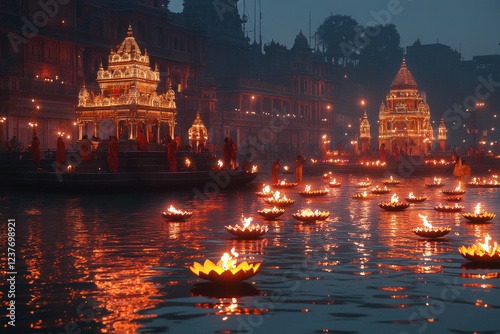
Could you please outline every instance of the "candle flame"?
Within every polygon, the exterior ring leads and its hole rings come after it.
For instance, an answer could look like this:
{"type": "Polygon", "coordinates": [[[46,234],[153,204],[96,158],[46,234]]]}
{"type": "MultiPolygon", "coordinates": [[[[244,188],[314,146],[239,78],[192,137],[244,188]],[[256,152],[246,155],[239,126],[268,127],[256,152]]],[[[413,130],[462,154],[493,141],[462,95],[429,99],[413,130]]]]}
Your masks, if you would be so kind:
{"type": "Polygon", "coordinates": [[[397,195],[395,194],[397,193],[394,193],[391,198],[391,203],[395,203],[399,202],[399,199],[397,195]]]}
{"type": "Polygon", "coordinates": [[[362,194],[363,197],[367,197],[367,193],[365,190],[362,194]]]}
{"type": "Polygon", "coordinates": [[[414,193],[410,192],[408,198],[413,198],[411,199],[417,198],[412,194],[414,193]]]}
{"type": "Polygon", "coordinates": [[[310,185],[306,185],[305,188],[305,192],[309,192],[311,188],[311,186],[310,185]]]}
{"type": "Polygon", "coordinates": [[[280,196],[280,191],[276,191],[273,195],[273,196],[275,200],[279,200],[280,196]]]}
{"type": "Polygon", "coordinates": [[[257,165],[253,165],[252,168],[251,172],[253,173],[257,173],[258,171],[258,166],[257,165]]]}
{"type": "Polygon", "coordinates": [[[223,161],[219,159],[217,163],[218,167],[221,168],[222,168],[224,164],[223,165],[223,161]]]}
{"type": "Polygon", "coordinates": [[[480,215],[481,213],[481,205],[482,204],[478,203],[475,208],[475,215],[480,215]]]}
{"type": "Polygon", "coordinates": [[[243,229],[247,229],[250,225],[253,219],[252,217],[246,218],[245,218],[242,213],[243,229]]]}
{"type": "Polygon", "coordinates": [[[458,182],[458,185],[455,190],[458,191],[462,190],[460,189],[461,187],[461,182],[458,182]]]}
{"type": "Polygon", "coordinates": [[[167,211],[172,213],[177,214],[181,213],[181,211],[176,209],[177,208],[173,207],[173,205],[170,205],[170,206],[167,211]]]}
{"type": "Polygon", "coordinates": [[[236,268],[237,258],[239,254],[235,252],[235,248],[232,248],[231,251],[232,257],[229,253],[225,252],[221,258],[220,262],[220,266],[225,270],[232,269],[236,268]]]}
{"type": "Polygon", "coordinates": [[[263,193],[267,193],[266,194],[271,192],[271,189],[269,185],[265,185],[263,189],[263,193]]]}
{"type": "Polygon", "coordinates": [[[428,222],[427,220],[427,216],[424,216],[420,214],[418,214],[419,218],[421,218],[423,222],[423,225],[428,228],[431,229],[433,229],[433,225],[428,222]]]}
{"type": "Polygon", "coordinates": [[[185,166],[189,168],[191,164],[191,163],[190,159],[186,158],[185,161],[185,166]]]}

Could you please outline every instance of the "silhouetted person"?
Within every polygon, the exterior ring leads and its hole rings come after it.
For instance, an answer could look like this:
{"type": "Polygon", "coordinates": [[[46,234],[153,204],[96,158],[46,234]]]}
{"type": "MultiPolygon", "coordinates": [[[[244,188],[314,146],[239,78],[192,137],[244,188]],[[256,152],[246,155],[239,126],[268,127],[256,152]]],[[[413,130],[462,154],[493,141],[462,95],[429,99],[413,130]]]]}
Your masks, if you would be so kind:
{"type": "Polygon", "coordinates": [[[66,149],[65,144],[62,138],[60,136],[57,140],[56,159],[56,172],[61,172],[61,166],[65,164],[66,160],[66,149]]]}
{"type": "Polygon", "coordinates": [[[279,158],[277,159],[272,164],[271,168],[272,178],[272,182],[273,184],[277,184],[279,182],[279,178],[280,162],[279,158]]]}
{"type": "Polygon", "coordinates": [[[301,182],[302,180],[303,169],[302,165],[305,163],[305,159],[301,156],[303,155],[298,155],[295,161],[295,168],[296,182],[301,182]]]}
{"type": "Polygon", "coordinates": [[[173,138],[169,135],[168,134],[166,142],[167,158],[169,169],[169,171],[174,172],[178,171],[177,170],[177,160],[176,156],[177,150],[177,145],[176,141],[172,139],[173,138]]]}
{"type": "Polygon", "coordinates": [[[146,151],[147,145],[147,139],[142,129],[137,136],[136,141],[137,139],[138,146],[137,146],[139,151],[146,151]]]}
{"type": "Polygon", "coordinates": [[[41,159],[40,142],[37,136],[35,135],[34,134],[31,144],[31,146],[33,161],[35,165],[39,165],[41,159]]]}
{"type": "Polygon", "coordinates": [[[110,136],[110,139],[108,149],[108,158],[107,156],[108,165],[110,172],[115,173],[119,172],[118,171],[118,158],[119,152],[118,141],[116,136],[110,136]]]}
{"type": "Polygon", "coordinates": [[[92,156],[92,142],[89,140],[87,135],[84,135],[81,141],[80,142],[80,148],[79,150],[82,161],[87,161],[91,160],[92,156]]]}

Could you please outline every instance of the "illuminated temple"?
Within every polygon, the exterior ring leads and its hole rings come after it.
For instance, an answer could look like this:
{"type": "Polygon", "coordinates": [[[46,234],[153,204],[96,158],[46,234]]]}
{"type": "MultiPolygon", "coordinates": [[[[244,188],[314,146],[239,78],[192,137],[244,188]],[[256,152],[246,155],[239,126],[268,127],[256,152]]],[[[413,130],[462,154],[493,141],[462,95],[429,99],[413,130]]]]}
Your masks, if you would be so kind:
{"type": "Polygon", "coordinates": [[[111,49],[107,71],[101,65],[97,73],[97,81],[101,91],[98,95],[88,91],[83,83],[78,96],[78,105],[76,109],[77,121],[79,128],[78,139],[85,135],[106,139],[111,135],[115,135],[122,140],[135,140],[137,135],[140,131],[144,132],[149,143],[160,143],[162,138],[169,134],[173,137],[174,133],[176,110],[175,93],[170,86],[165,94],[158,94],[156,90],[161,77],[157,66],[152,71],[147,51],[142,53],[133,35],[131,26],[128,26],[127,36],[116,50],[111,49]]]}
{"type": "Polygon", "coordinates": [[[392,152],[397,145],[397,150],[402,149],[405,154],[409,154],[430,153],[434,140],[434,136],[430,118],[430,110],[429,106],[419,92],[415,79],[407,68],[404,57],[402,64],[391,85],[389,93],[386,95],[386,99],[381,105],[379,111],[379,147],[384,143],[386,149],[392,152]]]}

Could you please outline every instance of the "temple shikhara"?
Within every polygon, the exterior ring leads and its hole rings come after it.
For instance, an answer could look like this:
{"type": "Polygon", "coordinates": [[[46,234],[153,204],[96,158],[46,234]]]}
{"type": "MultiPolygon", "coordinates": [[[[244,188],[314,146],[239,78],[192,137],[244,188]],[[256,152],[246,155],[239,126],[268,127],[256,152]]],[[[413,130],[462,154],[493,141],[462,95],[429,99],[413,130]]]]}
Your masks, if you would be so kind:
{"type": "Polygon", "coordinates": [[[101,65],[97,73],[97,81],[101,90],[99,94],[90,93],[83,84],[78,95],[78,105],[76,109],[77,121],[79,127],[78,140],[84,135],[105,139],[114,134],[121,140],[135,140],[138,133],[144,130],[148,143],[158,143],[169,134],[173,137],[174,133],[176,110],[175,93],[170,86],[165,94],[158,94],[156,90],[161,77],[157,66],[152,71],[147,51],[142,53],[133,35],[132,29],[129,24],[126,38],[118,48],[110,52],[107,71],[101,65]]]}
{"type": "MultiPolygon", "coordinates": [[[[386,149],[392,151],[395,149],[402,150],[406,154],[430,153],[434,142],[434,136],[430,118],[430,108],[420,93],[416,81],[408,69],[404,57],[402,64],[391,85],[389,93],[379,109],[379,148],[383,143],[386,149]]],[[[442,133],[439,138],[443,140],[442,133]]]]}

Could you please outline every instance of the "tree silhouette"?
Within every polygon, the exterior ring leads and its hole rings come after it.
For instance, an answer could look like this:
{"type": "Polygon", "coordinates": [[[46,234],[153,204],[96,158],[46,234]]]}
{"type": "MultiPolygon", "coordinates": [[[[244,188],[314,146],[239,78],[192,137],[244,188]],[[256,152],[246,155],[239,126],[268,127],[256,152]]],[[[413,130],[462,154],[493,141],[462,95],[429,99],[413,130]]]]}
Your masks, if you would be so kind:
{"type": "Polygon", "coordinates": [[[342,58],[350,58],[351,53],[347,55],[346,46],[354,46],[354,39],[357,33],[356,27],[359,26],[356,20],[350,16],[344,15],[331,15],[324,20],[324,21],[318,28],[316,34],[324,52],[335,57],[342,58]]]}

